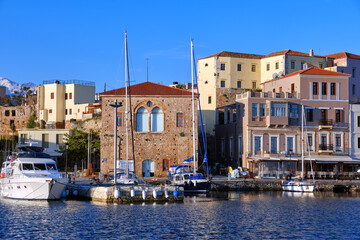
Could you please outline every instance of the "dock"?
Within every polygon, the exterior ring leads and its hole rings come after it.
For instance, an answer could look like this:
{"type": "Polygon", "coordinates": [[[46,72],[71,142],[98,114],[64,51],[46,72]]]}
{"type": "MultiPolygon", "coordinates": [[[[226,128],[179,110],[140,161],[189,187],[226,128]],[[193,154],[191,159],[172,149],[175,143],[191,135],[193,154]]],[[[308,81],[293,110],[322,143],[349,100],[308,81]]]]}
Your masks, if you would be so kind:
{"type": "Polygon", "coordinates": [[[110,203],[131,203],[154,202],[182,202],[184,198],[184,191],[183,187],[167,186],[139,185],[123,185],[101,184],[70,183],[67,186],[64,197],[67,197],[68,199],[96,201],[110,203]]]}

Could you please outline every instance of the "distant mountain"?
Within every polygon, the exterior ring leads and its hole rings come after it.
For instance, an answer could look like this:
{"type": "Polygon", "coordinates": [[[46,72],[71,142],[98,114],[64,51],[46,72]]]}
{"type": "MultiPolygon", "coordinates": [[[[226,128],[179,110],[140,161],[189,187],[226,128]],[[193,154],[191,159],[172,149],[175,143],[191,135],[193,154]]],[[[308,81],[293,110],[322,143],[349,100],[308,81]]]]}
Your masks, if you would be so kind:
{"type": "Polygon", "coordinates": [[[7,88],[6,93],[9,95],[13,94],[15,90],[16,91],[20,91],[21,87],[30,87],[30,88],[34,93],[37,85],[33,83],[29,83],[21,84],[14,82],[6,78],[1,78],[0,76],[0,86],[5,86],[7,88]]]}

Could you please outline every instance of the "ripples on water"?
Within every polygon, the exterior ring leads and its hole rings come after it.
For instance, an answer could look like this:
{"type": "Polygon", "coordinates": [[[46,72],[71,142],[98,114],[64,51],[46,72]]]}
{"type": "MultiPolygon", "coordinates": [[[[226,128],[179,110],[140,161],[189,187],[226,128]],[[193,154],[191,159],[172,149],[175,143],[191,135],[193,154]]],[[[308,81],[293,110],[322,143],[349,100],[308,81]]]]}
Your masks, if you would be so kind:
{"type": "Polygon", "coordinates": [[[79,201],[57,201],[53,202],[39,201],[21,201],[0,199],[0,238],[13,239],[37,239],[41,238],[52,239],[172,239],[327,239],[359,239],[360,233],[360,195],[355,195],[315,194],[317,195],[273,193],[246,193],[231,192],[208,196],[186,197],[184,203],[125,205],[118,205],[79,201]]]}

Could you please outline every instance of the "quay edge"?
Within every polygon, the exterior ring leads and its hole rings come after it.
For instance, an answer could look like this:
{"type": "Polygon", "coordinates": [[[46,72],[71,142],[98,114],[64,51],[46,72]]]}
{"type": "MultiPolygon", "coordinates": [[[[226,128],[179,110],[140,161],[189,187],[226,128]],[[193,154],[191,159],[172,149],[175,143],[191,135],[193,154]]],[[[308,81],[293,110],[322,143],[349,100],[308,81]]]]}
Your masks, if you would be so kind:
{"type": "Polygon", "coordinates": [[[184,192],[183,188],[176,187],[172,186],[157,186],[139,185],[133,186],[119,185],[115,186],[113,185],[102,185],[80,184],[68,184],[67,188],[68,194],[67,198],[71,199],[80,200],[86,200],[110,203],[132,203],[155,202],[183,202],[184,196],[184,192]],[[115,199],[115,188],[120,192],[119,196],[115,199]],[[154,196],[154,189],[156,193],[156,199],[154,196]],[[136,195],[132,196],[131,190],[136,195]],[[168,197],[166,197],[165,190],[167,193],[168,197]],[[143,195],[145,191],[145,196],[143,195]]]}
{"type": "MultiPolygon", "coordinates": [[[[281,185],[282,181],[274,179],[235,179],[231,180],[212,180],[212,191],[282,191],[281,185]]],[[[315,191],[334,192],[342,192],[353,191],[360,192],[360,180],[315,180],[315,191]]]]}

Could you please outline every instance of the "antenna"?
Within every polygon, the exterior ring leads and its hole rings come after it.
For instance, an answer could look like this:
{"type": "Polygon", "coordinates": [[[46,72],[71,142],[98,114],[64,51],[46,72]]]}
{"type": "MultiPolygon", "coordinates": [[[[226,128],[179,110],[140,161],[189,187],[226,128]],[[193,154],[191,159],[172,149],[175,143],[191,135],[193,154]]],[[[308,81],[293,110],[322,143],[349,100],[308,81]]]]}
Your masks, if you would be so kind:
{"type": "Polygon", "coordinates": [[[148,72],[149,74],[148,66],[149,58],[146,58],[147,64],[147,82],[149,82],[149,75],[148,72]]]}
{"type": "Polygon", "coordinates": [[[106,92],[106,82],[104,82],[104,92],[106,92]]]}

